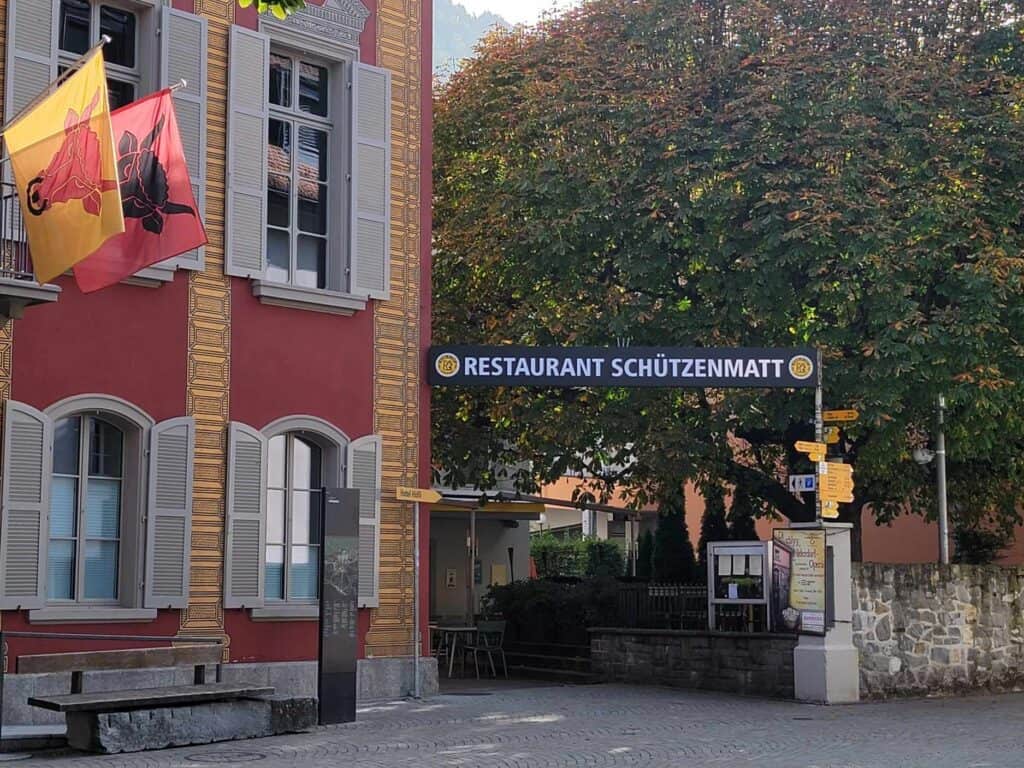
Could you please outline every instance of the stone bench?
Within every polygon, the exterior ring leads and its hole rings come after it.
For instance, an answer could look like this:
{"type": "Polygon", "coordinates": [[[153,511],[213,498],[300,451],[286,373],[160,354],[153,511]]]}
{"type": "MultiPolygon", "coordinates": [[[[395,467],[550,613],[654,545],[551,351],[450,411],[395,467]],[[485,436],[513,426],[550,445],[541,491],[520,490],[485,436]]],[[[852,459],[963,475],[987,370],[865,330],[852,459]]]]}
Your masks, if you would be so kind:
{"type": "Polygon", "coordinates": [[[219,681],[223,647],[213,644],[188,644],[156,648],[27,655],[17,658],[17,673],[71,673],[71,693],[29,697],[28,704],[65,714],[68,744],[75,749],[99,752],[126,752],[272,735],[309,728],[317,722],[316,699],[294,699],[275,697],[273,687],[219,681]],[[84,692],[84,674],[89,671],[170,668],[193,667],[194,684],[123,690],[84,692]],[[217,681],[207,682],[207,666],[215,666],[217,681]]]}

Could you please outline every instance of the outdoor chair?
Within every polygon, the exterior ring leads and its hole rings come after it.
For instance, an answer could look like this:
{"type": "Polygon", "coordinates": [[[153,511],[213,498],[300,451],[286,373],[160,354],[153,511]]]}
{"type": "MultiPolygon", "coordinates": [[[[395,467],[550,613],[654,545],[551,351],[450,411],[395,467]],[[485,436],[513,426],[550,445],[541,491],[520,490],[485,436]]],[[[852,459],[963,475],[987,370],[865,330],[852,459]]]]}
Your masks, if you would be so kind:
{"type": "Polygon", "coordinates": [[[478,623],[476,637],[472,643],[464,646],[465,653],[472,653],[477,680],[480,678],[479,663],[479,655],[485,653],[490,664],[493,676],[497,677],[496,667],[494,659],[495,654],[500,655],[505,676],[508,680],[508,670],[507,661],[503,645],[506,621],[502,620],[482,621],[478,623]]]}

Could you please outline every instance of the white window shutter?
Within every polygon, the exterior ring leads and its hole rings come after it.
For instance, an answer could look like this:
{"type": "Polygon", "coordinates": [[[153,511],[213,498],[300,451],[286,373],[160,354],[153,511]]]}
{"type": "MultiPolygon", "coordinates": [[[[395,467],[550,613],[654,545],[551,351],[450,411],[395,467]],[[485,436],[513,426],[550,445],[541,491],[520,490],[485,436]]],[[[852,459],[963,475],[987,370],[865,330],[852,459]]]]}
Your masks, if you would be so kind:
{"type": "MultiPolygon", "coordinates": [[[[56,23],[57,3],[52,0],[7,0],[7,39],[4,111],[4,122],[8,122],[40,95],[57,76],[56,23]]],[[[22,240],[24,236],[21,207],[15,203],[10,219],[3,224],[4,239],[22,240]]],[[[2,167],[2,179],[7,182],[13,181],[9,162],[2,167]]]]}
{"type": "Polygon", "coordinates": [[[228,460],[226,502],[225,608],[245,608],[262,607],[264,603],[264,556],[266,533],[267,440],[260,432],[244,424],[232,421],[228,428],[228,460]]]}
{"type": "Polygon", "coordinates": [[[3,434],[2,497],[0,513],[0,609],[40,609],[45,601],[46,548],[50,477],[52,469],[52,422],[49,417],[32,407],[15,401],[8,401],[5,410],[3,434]]]}
{"type": "MultiPolygon", "coordinates": [[[[174,92],[173,97],[179,130],[200,218],[205,219],[207,66],[208,56],[208,23],[206,18],[165,6],[161,9],[161,87],[168,87],[184,79],[188,85],[174,92]]],[[[201,271],[204,267],[204,248],[198,248],[160,264],[201,271]]]]}
{"type": "Polygon", "coordinates": [[[41,94],[57,76],[57,63],[55,19],[58,4],[50,0],[9,0],[7,21],[8,39],[5,103],[5,123],[11,119],[41,94]]]}
{"type": "Polygon", "coordinates": [[[352,162],[350,293],[388,300],[390,291],[390,196],[391,154],[391,75],[389,70],[358,63],[354,66],[353,85],[352,133],[353,137],[352,162]]]}
{"type": "Polygon", "coordinates": [[[224,273],[235,276],[261,278],[265,270],[266,230],[267,130],[269,88],[269,38],[265,35],[237,26],[231,26],[229,55],[226,230],[224,273]]]}
{"type": "Polygon", "coordinates": [[[146,529],[146,563],[144,593],[144,603],[146,608],[184,608],[188,605],[190,566],[193,470],[194,466],[195,425],[193,417],[180,417],[158,423],[152,429],[150,435],[149,478],[146,529]]]}
{"type": "Polygon", "coordinates": [[[381,468],[382,438],[378,435],[369,435],[353,441],[349,444],[347,462],[347,487],[359,490],[359,566],[358,607],[379,607],[380,524],[381,518],[381,468]]]}

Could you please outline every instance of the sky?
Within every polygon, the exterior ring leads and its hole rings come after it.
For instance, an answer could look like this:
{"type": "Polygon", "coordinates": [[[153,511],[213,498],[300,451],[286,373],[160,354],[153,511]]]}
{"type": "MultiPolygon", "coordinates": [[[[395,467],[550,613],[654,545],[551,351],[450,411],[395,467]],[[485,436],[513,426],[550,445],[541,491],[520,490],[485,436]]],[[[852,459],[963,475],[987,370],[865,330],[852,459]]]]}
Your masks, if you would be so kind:
{"type": "Polygon", "coordinates": [[[471,12],[477,15],[485,11],[496,13],[513,23],[532,23],[537,21],[542,12],[565,7],[573,4],[572,0],[455,0],[460,4],[464,6],[471,12]]]}

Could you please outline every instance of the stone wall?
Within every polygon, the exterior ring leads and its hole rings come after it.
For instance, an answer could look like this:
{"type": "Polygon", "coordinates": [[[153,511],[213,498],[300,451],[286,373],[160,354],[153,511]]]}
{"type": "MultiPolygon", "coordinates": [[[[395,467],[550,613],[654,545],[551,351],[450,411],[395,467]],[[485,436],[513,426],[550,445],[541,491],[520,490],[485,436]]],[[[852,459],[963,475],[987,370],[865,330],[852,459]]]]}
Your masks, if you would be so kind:
{"type": "Polygon", "coordinates": [[[791,699],[794,694],[793,650],[796,643],[795,636],[758,633],[735,633],[699,631],[596,628],[590,630],[592,667],[606,681],[657,684],[791,699]]]}
{"type": "Polygon", "coordinates": [[[1005,568],[997,566],[968,566],[853,564],[853,637],[860,654],[860,689],[862,698],[882,698],[891,696],[948,693],[971,689],[1006,690],[1024,689],[1024,568],[1005,568]]]}

